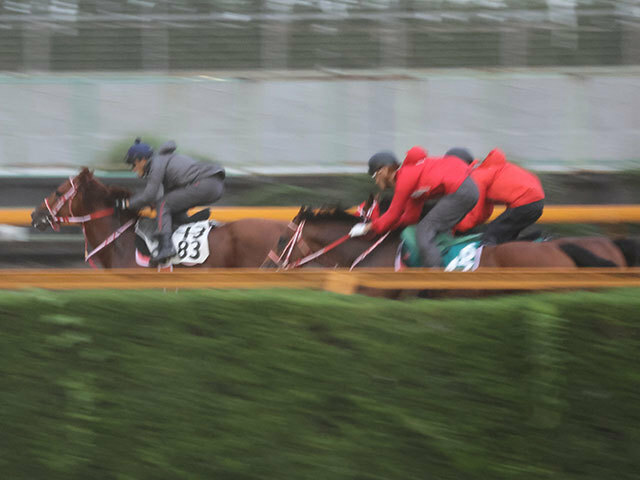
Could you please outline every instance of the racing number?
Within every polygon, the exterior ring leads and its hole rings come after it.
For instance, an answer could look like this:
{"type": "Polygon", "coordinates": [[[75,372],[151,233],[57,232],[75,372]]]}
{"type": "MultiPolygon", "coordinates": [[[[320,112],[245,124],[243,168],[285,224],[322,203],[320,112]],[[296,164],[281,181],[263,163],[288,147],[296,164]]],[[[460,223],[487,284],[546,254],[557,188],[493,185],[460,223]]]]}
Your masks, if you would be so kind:
{"type": "Polygon", "coordinates": [[[180,259],[184,259],[188,256],[192,259],[197,259],[200,255],[200,249],[201,245],[200,241],[196,240],[189,242],[185,240],[181,240],[178,244],[178,255],[180,259]]]}
{"type": "Polygon", "coordinates": [[[200,251],[201,245],[200,240],[196,240],[199,238],[208,230],[204,227],[200,227],[197,233],[192,234],[193,241],[189,242],[188,239],[191,227],[187,227],[184,233],[183,238],[178,244],[178,255],[180,259],[184,259],[188,256],[192,259],[197,259],[200,255],[200,251]]]}
{"type": "Polygon", "coordinates": [[[445,271],[453,271],[455,270],[470,271],[474,266],[477,249],[475,244],[469,244],[462,249],[456,258],[455,258],[446,266],[445,271]]]}

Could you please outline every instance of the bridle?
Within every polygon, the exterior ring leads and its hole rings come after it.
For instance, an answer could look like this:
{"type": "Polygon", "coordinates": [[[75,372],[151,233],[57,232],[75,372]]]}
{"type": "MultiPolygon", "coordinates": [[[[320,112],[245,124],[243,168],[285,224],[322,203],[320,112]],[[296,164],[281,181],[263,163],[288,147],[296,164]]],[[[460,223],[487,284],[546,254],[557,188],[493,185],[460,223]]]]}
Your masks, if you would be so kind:
{"type": "MultiPolygon", "coordinates": [[[[105,247],[113,242],[123,233],[135,223],[135,218],[128,221],[111,234],[100,244],[88,253],[88,243],[85,226],[87,222],[113,215],[116,210],[112,207],[107,208],[82,216],[74,216],[72,210],[72,203],[79,191],[74,181],[74,177],[69,177],[69,181],[71,186],[65,193],[64,192],[52,206],[46,197],[44,203],[49,213],[47,220],[54,231],[60,231],[60,224],[81,224],[85,241],[85,261],[89,261],[92,256],[105,247]],[[61,216],[57,213],[68,203],[70,216],[61,216]]],[[[95,266],[92,261],[90,261],[91,266],[95,266]]]]}
{"type": "Polygon", "coordinates": [[[94,219],[102,218],[114,214],[114,208],[108,208],[83,216],[73,216],[71,205],[79,190],[75,185],[73,177],[69,177],[71,188],[61,195],[55,204],[51,206],[47,198],[44,199],[44,203],[48,210],[50,215],[47,219],[50,225],[54,231],[60,231],[60,224],[65,224],[84,223],[94,219]],[[57,216],[58,213],[67,202],[69,203],[69,211],[72,216],[57,216]]]}
{"type": "MultiPolygon", "coordinates": [[[[302,238],[302,232],[305,226],[306,220],[302,220],[299,224],[291,223],[289,227],[294,233],[279,257],[275,252],[271,251],[268,256],[281,270],[290,270],[301,266],[318,258],[332,250],[348,240],[351,236],[347,234],[341,237],[311,254],[311,250],[302,238]],[[302,251],[306,251],[305,256],[292,262],[290,261],[291,255],[296,246],[302,251]]],[[[390,232],[387,232],[355,259],[349,270],[352,270],[365,258],[386,239],[390,232]]]]}

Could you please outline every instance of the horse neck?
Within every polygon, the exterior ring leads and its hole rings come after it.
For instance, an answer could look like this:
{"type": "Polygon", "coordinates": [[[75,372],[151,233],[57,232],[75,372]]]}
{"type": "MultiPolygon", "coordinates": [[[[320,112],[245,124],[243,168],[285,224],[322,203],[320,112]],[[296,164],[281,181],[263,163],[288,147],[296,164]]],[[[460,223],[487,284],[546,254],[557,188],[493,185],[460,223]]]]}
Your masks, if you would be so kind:
{"type": "MultiPolygon", "coordinates": [[[[312,250],[316,251],[328,245],[334,241],[348,234],[353,224],[345,221],[325,221],[313,222],[307,221],[303,235],[304,239],[312,250]]],[[[321,263],[343,267],[351,267],[354,261],[379,239],[371,240],[360,238],[352,238],[326,253],[324,262],[320,259],[321,263]]],[[[394,237],[383,242],[368,254],[362,266],[393,266],[399,240],[394,237]]]]}
{"type": "MultiPolygon", "coordinates": [[[[134,247],[135,233],[133,227],[130,227],[111,243],[107,245],[94,255],[92,258],[104,268],[129,267],[135,266],[134,247]]],[[[119,216],[109,216],[86,222],[83,227],[85,239],[87,243],[87,251],[90,252],[133,217],[126,214],[119,214],[119,216]]]]}
{"type": "Polygon", "coordinates": [[[313,221],[307,220],[303,230],[303,237],[308,238],[308,240],[321,248],[327,245],[349,233],[352,225],[345,222],[327,220],[323,221],[313,221]]]}
{"type": "MultiPolygon", "coordinates": [[[[135,266],[135,259],[134,246],[135,234],[133,228],[128,228],[116,239],[102,248],[88,261],[91,263],[95,262],[104,268],[125,267],[135,266]]],[[[91,252],[128,221],[136,216],[130,212],[121,212],[121,213],[91,220],[82,225],[86,245],[87,253],[91,252]]],[[[82,201],[84,213],[75,213],[79,215],[87,215],[112,207],[112,191],[93,178],[82,188],[82,201]]]]}

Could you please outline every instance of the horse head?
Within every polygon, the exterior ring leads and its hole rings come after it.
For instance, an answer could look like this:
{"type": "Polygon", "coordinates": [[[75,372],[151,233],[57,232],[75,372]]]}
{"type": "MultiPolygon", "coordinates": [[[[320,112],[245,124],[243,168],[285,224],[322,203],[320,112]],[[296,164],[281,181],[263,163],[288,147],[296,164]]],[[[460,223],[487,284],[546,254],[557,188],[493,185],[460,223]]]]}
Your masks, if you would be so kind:
{"type": "Polygon", "coordinates": [[[108,211],[116,197],[129,196],[128,190],[117,187],[107,187],[97,180],[88,168],[83,168],[77,176],[68,178],[48,196],[43,201],[31,214],[32,226],[40,230],[45,230],[48,226],[57,231],[61,223],[83,223],[91,219],[96,210],[100,210],[103,215],[112,214],[114,210],[108,211]]]}
{"type": "Polygon", "coordinates": [[[319,249],[341,237],[345,236],[355,224],[361,221],[361,219],[338,206],[325,206],[318,209],[314,209],[310,207],[302,207],[292,222],[298,225],[303,225],[302,230],[304,239],[312,249],[319,249]]]}
{"type": "MultiPolygon", "coordinates": [[[[291,230],[280,238],[276,251],[276,255],[271,256],[273,264],[286,268],[305,265],[307,261],[316,266],[329,267],[350,267],[365,252],[376,243],[377,239],[365,238],[350,238],[348,234],[353,225],[363,220],[339,207],[324,207],[318,210],[303,205],[292,222],[291,230]]],[[[388,264],[393,265],[393,254],[389,255],[388,264]]]]}

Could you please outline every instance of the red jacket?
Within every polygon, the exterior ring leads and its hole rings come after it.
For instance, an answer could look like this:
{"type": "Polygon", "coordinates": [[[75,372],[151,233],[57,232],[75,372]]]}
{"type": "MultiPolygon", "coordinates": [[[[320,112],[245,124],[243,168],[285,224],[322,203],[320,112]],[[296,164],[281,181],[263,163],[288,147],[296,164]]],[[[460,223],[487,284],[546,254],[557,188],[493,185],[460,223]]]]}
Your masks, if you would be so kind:
{"type": "Polygon", "coordinates": [[[487,189],[486,194],[487,200],[497,203],[505,204],[507,208],[514,208],[545,199],[542,186],[538,178],[532,173],[516,165],[506,161],[504,153],[498,149],[493,149],[484,161],[475,171],[473,177],[476,181],[485,184],[487,189]]]}
{"type": "Polygon", "coordinates": [[[420,215],[425,201],[430,198],[435,198],[454,193],[468,176],[469,168],[465,162],[455,157],[427,157],[425,152],[418,147],[414,147],[408,153],[402,166],[396,173],[396,182],[394,194],[390,207],[382,216],[372,222],[371,229],[375,232],[380,234],[393,229],[417,223],[420,219],[420,215]],[[414,154],[416,149],[420,150],[424,156],[414,154]]]}
{"type": "MultiPolygon", "coordinates": [[[[488,155],[484,161],[472,171],[471,176],[479,190],[479,200],[475,207],[454,227],[454,231],[463,232],[483,223],[491,216],[495,203],[505,204],[509,208],[514,208],[544,199],[544,193],[541,183],[535,175],[516,165],[506,161],[504,153],[498,149],[494,149],[488,155]]],[[[470,165],[475,166],[476,162],[470,165]]]]}

